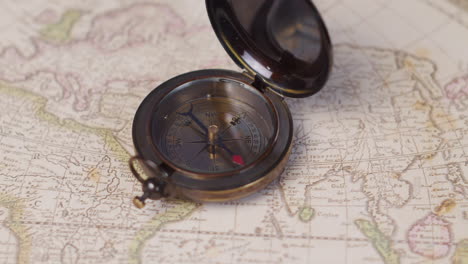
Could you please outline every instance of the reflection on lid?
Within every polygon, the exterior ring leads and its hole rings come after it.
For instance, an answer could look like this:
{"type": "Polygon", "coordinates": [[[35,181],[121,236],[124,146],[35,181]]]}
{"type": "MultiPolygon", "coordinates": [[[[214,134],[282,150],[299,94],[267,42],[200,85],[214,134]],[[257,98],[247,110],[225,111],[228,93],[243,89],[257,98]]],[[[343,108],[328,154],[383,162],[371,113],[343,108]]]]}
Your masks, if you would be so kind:
{"type": "Polygon", "coordinates": [[[244,51],[244,52],[242,55],[243,60],[251,67],[255,69],[257,73],[265,77],[266,78],[270,78],[272,75],[272,73],[268,68],[261,64],[255,59],[252,56],[248,51],[244,51]]]}
{"type": "Polygon", "coordinates": [[[254,74],[258,75],[259,79],[265,83],[267,87],[285,96],[298,97],[309,96],[319,91],[324,85],[327,80],[331,70],[332,60],[332,45],[325,25],[318,11],[310,0],[206,0],[211,22],[218,37],[229,54],[238,65],[254,74]]]}
{"type": "Polygon", "coordinates": [[[233,0],[236,2],[232,6],[234,13],[248,36],[253,40],[260,50],[279,63],[283,57],[293,57],[304,62],[312,62],[316,60],[320,52],[321,46],[321,40],[319,28],[316,18],[307,11],[310,9],[306,1],[288,0],[275,1],[267,0],[233,0]]]}

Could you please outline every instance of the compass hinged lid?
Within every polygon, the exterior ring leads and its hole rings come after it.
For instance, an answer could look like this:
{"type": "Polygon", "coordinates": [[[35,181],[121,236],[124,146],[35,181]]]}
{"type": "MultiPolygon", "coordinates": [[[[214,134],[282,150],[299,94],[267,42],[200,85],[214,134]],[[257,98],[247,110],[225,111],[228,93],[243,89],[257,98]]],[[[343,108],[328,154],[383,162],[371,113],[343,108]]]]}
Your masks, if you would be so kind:
{"type": "Polygon", "coordinates": [[[256,75],[269,87],[275,91],[286,96],[295,97],[306,97],[318,92],[324,85],[330,73],[332,62],[332,45],[325,25],[319,13],[310,0],[206,0],[207,8],[212,25],[219,39],[228,53],[239,66],[256,75]]]}

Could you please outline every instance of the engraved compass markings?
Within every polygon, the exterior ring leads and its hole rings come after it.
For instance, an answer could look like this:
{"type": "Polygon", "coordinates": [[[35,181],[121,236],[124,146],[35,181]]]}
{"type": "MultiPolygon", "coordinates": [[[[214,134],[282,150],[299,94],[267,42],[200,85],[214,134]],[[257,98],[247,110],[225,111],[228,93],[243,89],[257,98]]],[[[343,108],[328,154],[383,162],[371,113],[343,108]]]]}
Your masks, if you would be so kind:
{"type": "Polygon", "coordinates": [[[198,144],[205,143],[206,145],[207,141],[208,140],[201,140],[197,141],[193,141],[185,142],[183,143],[192,144],[198,144]]]}
{"type": "Polygon", "coordinates": [[[220,136],[222,136],[231,128],[236,126],[240,124],[242,120],[246,115],[246,113],[244,112],[237,114],[236,115],[232,117],[231,121],[230,121],[228,126],[220,133],[220,136]]]}
{"type": "Polygon", "coordinates": [[[200,154],[209,148],[209,144],[207,144],[198,152],[197,152],[191,160],[195,160],[200,154]]]}
{"type": "MultiPolygon", "coordinates": [[[[244,119],[248,114],[244,111],[240,112],[234,111],[236,109],[224,109],[218,105],[212,106],[212,109],[207,109],[202,105],[198,107],[199,104],[189,103],[188,110],[176,112],[178,117],[169,130],[166,139],[168,145],[168,149],[172,157],[184,163],[191,168],[196,167],[202,167],[203,162],[210,171],[220,171],[220,167],[234,167],[246,165],[245,158],[258,154],[248,145],[252,143],[252,129],[257,127],[251,122],[243,123],[244,119]],[[192,156],[186,156],[193,152],[193,148],[189,145],[205,144],[205,146],[192,156]],[[208,160],[199,154],[206,152],[208,160]],[[196,133],[190,133],[187,128],[196,133]],[[199,136],[200,138],[194,138],[193,135],[199,136]],[[226,143],[232,143],[229,147],[226,143]],[[244,136],[245,132],[250,135],[244,136]],[[212,128],[216,130],[214,134],[212,128]],[[217,159],[219,155],[221,160],[217,159]],[[183,144],[187,144],[186,148],[183,144]]],[[[254,135],[261,136],[257,133],[253,133],[254,135]]]]}
{"type": "MultiPolygon", "coordinates": [[[[222,142],[227,142],[240,141],[249,142],[250,140],[245,139],[248,138],[252,138],[250,137],[244,137],[246,138],[236,139],[218,139],[215,143],[215,145],[220,147],[226,151],[230,156],[230,159],[225,156],[227,155],[223,154],[222,155],[223,159],[231,162],[238,165],[245,165],[245,161],[241,155],[234,155],[234,153],[222,142]]],[[[209,147],[208,142],[207,140],[201,140],[199,141],[195,141],[185,142],[183,143],[192,144],[206,144],[206,146],[192,159],[195,159],[198,155],[209,147]]],[[[223,152],[216,152],[215,156],[223,152]]]]}

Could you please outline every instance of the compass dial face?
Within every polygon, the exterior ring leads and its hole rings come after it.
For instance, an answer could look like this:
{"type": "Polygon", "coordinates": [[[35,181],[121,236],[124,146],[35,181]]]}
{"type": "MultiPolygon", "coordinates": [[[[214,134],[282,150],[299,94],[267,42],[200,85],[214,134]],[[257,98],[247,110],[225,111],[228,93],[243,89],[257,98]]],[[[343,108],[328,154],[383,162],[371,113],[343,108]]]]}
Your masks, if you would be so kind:
{"type": "Polygon", "coordinates": [[[240,101],[222,97],[212,97],[208,96],[204,98],[199,98],[176,107],[173,112],[163,117],[163,121],[154,124],[153,138],[163,155],[174,164],[186,170],[201,173],[224,173],[237,170],[249,165],[260,157],[265,151],[274,133],[270,122],[266,121],[253,107],[240,101]]]}

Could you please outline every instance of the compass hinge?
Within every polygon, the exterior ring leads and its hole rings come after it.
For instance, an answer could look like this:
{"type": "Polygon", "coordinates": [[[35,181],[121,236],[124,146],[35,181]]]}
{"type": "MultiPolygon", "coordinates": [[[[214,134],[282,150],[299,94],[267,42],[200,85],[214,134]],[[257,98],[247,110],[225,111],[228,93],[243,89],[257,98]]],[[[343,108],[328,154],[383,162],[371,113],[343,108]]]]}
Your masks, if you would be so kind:
{"type": "Polygon", "coordinates": [[[251,85],[258,90],[263,93],[264,93],[267,88],[264,81],[257,75],[256,76],[255,74],[253,83],[251,85]]]}

